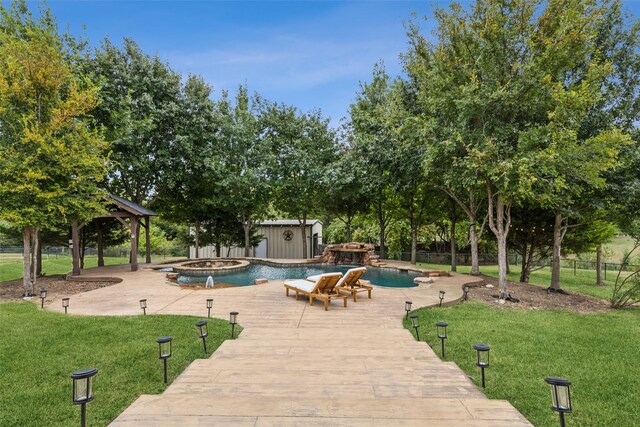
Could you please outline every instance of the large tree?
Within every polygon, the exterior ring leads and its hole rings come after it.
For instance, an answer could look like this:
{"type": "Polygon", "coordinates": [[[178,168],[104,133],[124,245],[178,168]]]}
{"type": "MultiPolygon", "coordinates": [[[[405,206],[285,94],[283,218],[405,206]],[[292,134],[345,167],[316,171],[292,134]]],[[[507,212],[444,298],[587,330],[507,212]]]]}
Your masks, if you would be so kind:
{"type": "Polygon", "coordinates": [[[244,237],[242,244],[244,248],[244,256],[249,258],[255,227],[255,220],[264,216],[272,196],[271,191],[272,185],[270,171],[273,167],[275,158],[269,139],[263,137],[262,127],[263,123],[259,116],[259,106],[261,101],[258,96],[250,97],[246,86],[240,86],[236,94],[234,106],[225,100],[220,103],[220,112],[224,118],[220,137],[222,149],[224,153],[225,185],[228,192],[228,204],[233,204],[243,225],[244,237]]]}
{"type": "Polygon", "coordinates": [[[393,173],[393,167],[395,160],[395,146],[393,142],[394,138],[385,118],[389,115],[390,102],[391,80],[386,72],[383,64],[377,64],[374,68],[371,83],[361,83],[360,91],[357,93],[355,102],[350,106],[350,130],[353,135],[353,147],[359,158],[363,160],[365,167],[364,171],[368,178],[365,184],[365,192],[369,194],[371,210],[378,224],[379,232],[380,257],[385,259],[386,253],[388,227],[395,221],[399,198],[393,189],[394,180],[393,173]]]}
{"type": "Polygon", "coordinates": [[[108,186],[111,192],[125,197],[139,204],[148,203],[157,193],[157,184],[171,164],[169,148],[178,143],[177,137],[180,121],[185,116],[180,99],[181,91],[180,76],[158,57],[145,54],[133,40],[125,38],[121,48],[106,39],[103,44],[85,64],[86,69],[101,85],[100,93],[101,101],[92,112],[100,126],[104,127],[107,140],[111,142],[112,157],[114,168],[110,171],[108,186]]]}
{"type": "Polygon", "coordinates": [[[199,77],[190,75],[181,91],[180,104],[180,114],[175,131],[175,141],[167,146],[166,170],[157,177],[155,186],[158,191],[152,205],[156,209],[166,218],[177,224],[188,224],[193,227],[195,239],[195,256],[199,258],[199,248],[204,244],[200,240],[201,225],[208,220],[220,206],[224,199],[222,184],[224,177],[222,158],[223,146],[220,135],[223,119],[215,103],[211,99],[211,87],[199,77]]]}
{"type": "MultiPolygon", "coordinates": [[[[582,80],[571,79],[575,68],[589,59],[594,50],[593,37],[603,9],[591,1],[574,0],[569,2],[554,0],[542,4],[534,0],[517,0],[506,2],[495,0],[479,0],[468,9],[454,3],[448,10],[439,9],[435,13],[437,22],[436,43],[431,43],[413,26],[409,34],[412,47],[408,57],[411,72],[420,80],[423,96],[419,97],[429,114],[427,118],[441,116],[439,120],[426,120],[428,124],[443,125],[451,134],[436,138],[436,144],[457,144],[463,155],[454,161],[468,172],[461,176],[466,177],[476,174],[485,187],[488,206],[488,225],[498,241],[499,280],[501,296],[507,295],[507,239],[511,223],[511,208],[516,201],[549,196],[553,186],[547,187],[548,193],[541,195],[535,194],[534,184],[539,177],[536,169],[551,157],[554,147],[559,148],[566,144],[580,148],[584,142],[578,138],[576,128],[589,104],[599,98],[594,96],[606,70],[603,64],[592,62],[582,80]]],[[[610,133],[592,137],[608,143],[618,137],[610,133]]],[[[547,168],[559,167],[551,175],[562,176],[561,163],[552,163],[547,168]]]]}
{"type": "Polygon", "coordinates": [[[31,264],[31,243],[35,244],[34,252],[38,253],[38,234],[41,229],[54,228],[71,221],[85,221],[102,210],[102,194],[97,184],[105,175],[107,163],[105,143],[100,132],[92,128],[87,113],[97,105],[98,88],[79,73],[48,9],[42,9],[38,20],[29,12],[24,2],[16,2],[8,9],[0,6],[0,198],[0,218],[22,228],[23,232],[23,282],[25,295],[32,295],[36,278],[31,264]]]}
{"type": "Polygon", "coordinates": [[[345,232],[346,242],[352,242],[352,225],[355,215],[368,211],[370,198],[366,190],[366,183],[371,179],[367,172],[365,162],[359,157],[358,153],[349,147],[343,147],[337,159],[327,173],[327,182],[324,208],[329,216],[336,218],[345,225],[345,232]]]}
{"type": "Polygon", "coordinates": [[[323,201],[323,186],[327,184],[327,172],[337,153],[337,148],[334,131],[330,128],[328,120],[323,118],[318,110],[303,114],[295,108],[281,104],[267,104],[261,114],[264,121],[265,136],[274,151],[276,159],[272,173],[276,183],[274,190],[275,198],[274,207],[280,211],[298,219],[301,228],[302,244],[302,257],[309,257],[306,232],[307,220],[310,214],[321,210],[323,201]]]}

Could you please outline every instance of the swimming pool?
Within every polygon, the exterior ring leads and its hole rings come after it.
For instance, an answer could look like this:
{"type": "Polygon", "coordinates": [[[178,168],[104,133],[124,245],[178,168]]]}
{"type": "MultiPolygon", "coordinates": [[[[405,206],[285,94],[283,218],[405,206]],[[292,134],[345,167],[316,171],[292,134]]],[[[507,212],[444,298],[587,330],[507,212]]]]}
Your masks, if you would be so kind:
{"type": "MultiPolygon", "coordinates": [[[[240,286],[252,285],[255,279],[264,278],[271,280],[303,279],[309,276],[331,272],[339,272],[344,273],[351,268],[359,266],[342,265],[308,264],[292,266],[288,265],[276,266],[278,265],[256,263],[252,262],[249,267],[241,271],[229,273],[222,272],[213,276],[214,280],[240,286]]],[[[362,278],[374,284],[387,287],[405,288],[418,286],[412,281],[421,275],[420,273],[373,267],[367,267],[367,271],[362,278]]],[[[206,281],[207,277],[190,277],[181,275],[178,279],[178,284],[183,284],[206,281]]]]}

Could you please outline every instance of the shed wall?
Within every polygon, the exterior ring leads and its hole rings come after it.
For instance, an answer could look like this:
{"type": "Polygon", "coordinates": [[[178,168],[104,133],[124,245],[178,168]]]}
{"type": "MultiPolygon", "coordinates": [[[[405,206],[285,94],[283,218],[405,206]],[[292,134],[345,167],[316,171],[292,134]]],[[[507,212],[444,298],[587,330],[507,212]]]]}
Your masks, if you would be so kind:
{"type": "MultiPolygon", "coordinates": [[[[307,257],[302,257],[302,248],[301,231],[300,227],[295,225],[289,226],[262,226],[258,228],[257,234],[264,236],[267,240],[267,258],[292,259],[312,258],[312,237],[314,233],[318,233],[321,244],[322,224],[318,223],[313,226],[307,226],[307,257]],[[288,230],[292,232],[292,236],[291,240],[285,240],[283,233],[288,230]]],[[[212,258],[216,256],[214,246],[206,246],[200,248],[200,258],[212,258]]],[[[244,248],[230,248],[229,257],[236,258],[244,257],[244,248]]],[[[195,258],[195,247],[191,246],[189,252],[191,258],[195,258]]],[[[226,257],[228,248],[221,247],[222,257],[226,257]]],[[[253,247],[250,254],[254,255],[253,247]]]]}

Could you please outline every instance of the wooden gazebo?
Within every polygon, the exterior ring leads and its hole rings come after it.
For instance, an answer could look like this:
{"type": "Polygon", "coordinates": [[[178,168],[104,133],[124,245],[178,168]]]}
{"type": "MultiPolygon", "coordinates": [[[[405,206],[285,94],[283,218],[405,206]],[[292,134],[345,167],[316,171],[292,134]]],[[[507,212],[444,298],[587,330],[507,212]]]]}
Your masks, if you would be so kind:
{"type": "MultiPolygon", "coordinates": [[[[145,228],[146,254],[146,263],[151,263],[150,238],[149,222],[150,216],[157,216],[156,213],[124,198],[114,195],[109,195],[108,200],[109,204],[108,208],[109,212],[102,216],[95,218],[94,221],[99,221],[107,219],[116,219],[130,230],[131,240],[131,254],[130,259],[131,271],[138,271],[138,245],[136,241],[140,224],[145,228]]],[[[73,266],[72,275],[76,276],[81,274],[80,263],[80,231],[85,224],[74,222],[72,225],[72,250],[73,266]]],[[[100,227],[98,227],[98,266],[104,266],[104,259],[103,255],[104,247],[100,227]]]]}

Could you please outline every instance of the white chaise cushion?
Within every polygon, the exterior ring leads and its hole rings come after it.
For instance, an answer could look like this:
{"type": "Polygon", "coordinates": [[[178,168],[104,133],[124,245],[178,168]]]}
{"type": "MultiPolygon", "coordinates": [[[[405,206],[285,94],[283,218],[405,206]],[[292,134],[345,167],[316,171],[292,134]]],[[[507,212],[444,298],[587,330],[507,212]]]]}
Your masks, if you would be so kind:
{"type": "Polygon", "coordinates": [[[285,284],[292,287],[308,293],[312,291],[316,287],[315,283],[310,281],[301,279],[299,279],[295,280],[285,281],[285,284]]]}

